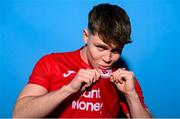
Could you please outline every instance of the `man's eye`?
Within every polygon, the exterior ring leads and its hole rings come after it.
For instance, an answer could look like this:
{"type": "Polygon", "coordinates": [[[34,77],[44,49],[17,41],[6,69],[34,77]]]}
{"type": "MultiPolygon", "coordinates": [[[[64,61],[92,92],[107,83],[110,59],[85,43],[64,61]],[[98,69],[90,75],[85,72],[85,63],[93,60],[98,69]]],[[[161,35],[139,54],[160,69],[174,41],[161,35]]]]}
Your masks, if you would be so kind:
{"type": "Polygon", "coordinates": [[[122,50],[120,49],[115,49],[117,50],[112,50],[112,53],[116,54],[120,54],[122,50]]]}
{"type": "Polygon", "coordinates": [[[105,49],[103,48],[99,47],[97,48],[99,51],[103,51],[105,49]]]}
{"type": "Polygon", "coordinates": [[[121,53],[118,51],[112,51],[112,53],[117,54],[121,53]]]}
{"type": "Polygon", "coordinates": [[[105,48],[100,46],[96,46],[99,51],[101,51],[105,50],[105,48]]]}

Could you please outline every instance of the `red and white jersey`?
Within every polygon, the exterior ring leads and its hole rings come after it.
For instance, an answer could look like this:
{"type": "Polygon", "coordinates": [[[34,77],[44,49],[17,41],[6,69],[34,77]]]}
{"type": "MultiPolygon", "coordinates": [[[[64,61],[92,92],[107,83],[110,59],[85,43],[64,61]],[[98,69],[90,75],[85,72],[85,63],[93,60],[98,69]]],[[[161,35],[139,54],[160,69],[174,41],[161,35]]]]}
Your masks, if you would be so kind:
{"type": "MultiPolygon", "coordinates": [[[[72,97],[71,98],[66,100],[61,104],[57,108],[50,116],[53,117],[61,117],[65,118],[74,117],[99,118],[105,117],[108,118],[112,118],[117,116],[119,112],[119,110],[123,113],[125,114],[129,112],[127,103],[126,102],[125,98],[122,97],[124,96],[119,96],[120,92],[118,92],[114,86],[109,80],[110,79],[100,79],[99,81],[92,85],[89,89],[82,93],[72,97]]],[[[47,55],[41,58],[36,64],[30,77],[29,83],[37,84],[42,86],[48,90],[50,92],[58,89],[69,83],[74,77],[79,70],[82,69],[92,68],[92,67],[85,63],[81,58],[80,53],[80,49],[72,52],[60,53],[55,53],[47,55]]],[[[143,105],[144,105],[142,92],[137,80],[135,81],[136,85],[136,90],[138,94],[143,105]]]]}

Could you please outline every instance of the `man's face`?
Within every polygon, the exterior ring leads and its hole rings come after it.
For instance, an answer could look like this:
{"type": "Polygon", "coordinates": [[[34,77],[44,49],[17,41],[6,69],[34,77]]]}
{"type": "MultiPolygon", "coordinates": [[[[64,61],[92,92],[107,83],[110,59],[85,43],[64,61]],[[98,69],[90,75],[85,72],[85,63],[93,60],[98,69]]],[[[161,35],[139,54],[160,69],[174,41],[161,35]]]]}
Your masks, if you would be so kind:
{"type": "Polygon", "coordinates": [[[122,50],[121,48],[118,48],[113,45],[109,45],[103,42],[98,35],[95,35],[89,34],[87,38],[87,44],[86,48],[87,58],[90,64],[95,68],[104,70],[107,69],[111,69],[112,65],[119,59],[120,55],[120,54],[122,50]]]}

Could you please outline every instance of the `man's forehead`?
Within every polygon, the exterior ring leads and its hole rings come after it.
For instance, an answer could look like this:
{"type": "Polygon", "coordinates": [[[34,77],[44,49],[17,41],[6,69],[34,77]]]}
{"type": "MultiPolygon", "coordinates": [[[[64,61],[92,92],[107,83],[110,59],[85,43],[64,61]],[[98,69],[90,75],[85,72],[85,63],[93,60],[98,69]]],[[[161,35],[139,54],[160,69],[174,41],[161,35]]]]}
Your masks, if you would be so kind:
{"type": "Polygon", "coordinates": [[[92,35],[94,34],[90,34],[90,39],[93,39],[92,43],[93,42],[97,44],[95,45],[100,45],[109,49],[119,49],[123,48],[119,46],[112,43],[113,42],[105,43],[101,38],[101,36],[100,38],[98,34],[92,35]]]}
{"type": "Polygon", "coordinates": [[[96,45],[104,47],[108,49],[121,49],[119,47],[111,43],[112,44],[108,44],[104,42],[100,39],[96,39],[95,41],[94,39],[94,42],[96,45]]]}

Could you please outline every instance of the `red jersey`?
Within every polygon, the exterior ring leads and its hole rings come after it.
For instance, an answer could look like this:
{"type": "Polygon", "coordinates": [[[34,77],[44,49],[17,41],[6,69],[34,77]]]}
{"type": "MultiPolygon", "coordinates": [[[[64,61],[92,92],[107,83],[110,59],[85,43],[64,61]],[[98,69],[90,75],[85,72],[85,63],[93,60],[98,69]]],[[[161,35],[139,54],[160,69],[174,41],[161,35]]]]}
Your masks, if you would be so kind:
{"type": "MultiPolygon", "coordinates": [[[[75,96],[69,100],[63,102],[55,111],[56,116],[65,118],[66,117],[87,117],[89,118],[94,117],[96,118],[101,117],[112,118],[117,116],[120,110],[121,114],[125,114],[129,113],[128,106],[125,99],[122,94],[119,96],[120,92],[116,90],[115,86],[111,83],[109,79],[100,79],[99,81],[92,85],[89,90],[87,90],[79,95],[75,96]]],[[[58,89],[69,83],[74,77],[79,70],[82,69],[92,68],[92,67],[85,63],[81,58],[80,53],[80,49],[72,52],[60,53],[55,53],[47,55],[41,58],[36,64],[30,77],[29,83],[37,84],[42,86],[48,90],[50,92],[58,89]]],[[[143,105],[144,105],[142,91],[136,79],[135,84],[136,92],[137,92],[143,105]]],[[[55,116],[54,114],[53,117],[55,116]]]]}

